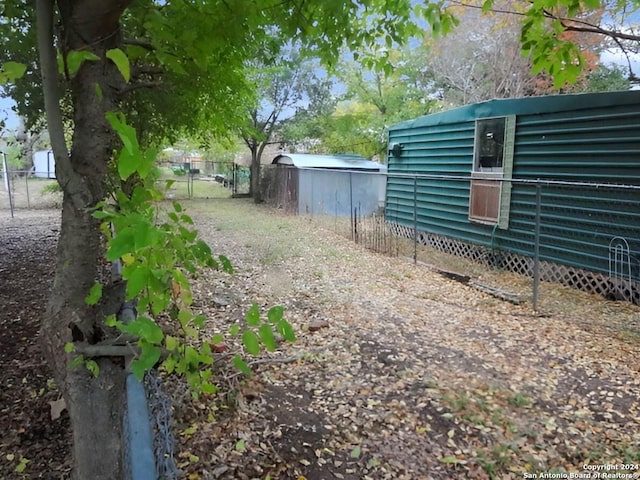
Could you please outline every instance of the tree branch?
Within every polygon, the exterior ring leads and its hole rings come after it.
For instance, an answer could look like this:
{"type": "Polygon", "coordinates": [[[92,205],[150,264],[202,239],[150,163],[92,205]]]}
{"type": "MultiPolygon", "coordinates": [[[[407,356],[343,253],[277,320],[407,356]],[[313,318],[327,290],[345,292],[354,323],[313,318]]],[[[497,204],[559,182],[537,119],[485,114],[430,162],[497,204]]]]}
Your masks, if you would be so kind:
{"type": "MultiPolygon", "coordinates": [[[[588,22],[582,20],[563,17],[556,15],[545,9],[544,14],[546,18],[553,19],[560,21],[565,30],[586,33],[596,34],[622,40],[640,41],[640,35],[630,34],[610,29],[606,29],[588,22]]],[[[511,10],[496,9],[492,8],[490,12],[519,16],[526,16],[526,12],[519,12],[511,10]]],[[[449,0],[454,4],[467,8],[482,9],[482,5],[477,5],[469,4],[459,0],[449,0]]]]}
{"type": "Polygon", "coordinates": [[[57,80],[57,68],[56,53],[53,40],[53,8],[54,2],[50,0],[36,0],[37,26],[37,39],[40,62],[44,100],[46,118],[52,147],[56,161],[57,176],[62,187],[69,182],[74,173],[73,172],[65,139],[60,101],[59,86],[57,80]]]}

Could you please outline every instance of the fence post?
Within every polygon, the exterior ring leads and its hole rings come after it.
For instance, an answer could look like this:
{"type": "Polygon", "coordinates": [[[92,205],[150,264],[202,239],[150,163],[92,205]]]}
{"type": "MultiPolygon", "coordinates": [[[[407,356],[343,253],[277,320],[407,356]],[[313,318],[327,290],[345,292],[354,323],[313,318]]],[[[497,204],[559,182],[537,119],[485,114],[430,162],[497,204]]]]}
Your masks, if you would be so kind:
{"type": "Polygon", "coordinates": [[[417,264],[417,242],[418,237],[417,228],[417,176],[414,176],[413,181],[414,179],[413,186],[413,210],[414,232],[414,249],[413,256],[414,264],[417,264]]]}
{"type": "Polygon", "coordinates": [[[11,214],[11,218],[14,218],[14,210],[12,194],[11,189],[11,180],[9,174],[7,162],[6,153],[5,152],[1,152],[3,156],[3,170],[5,186],[7,190],[9,199],[10,210],[11,214]]]}
{"type": "Polygon", "coordinates": [[[356,213],[353,206],[353,190],[352,177],[352,173],[350,170],[349,175],[349,203],[351,215],[352,223],[352,240],[357,243],[357,220],[356,213]]]}
{"type": "Polygon", "coordinates": [[[536,212],[535,219],[534,242],[534,259],[533,282],[533,295],[532,302],[534,311],[537,311],[540,277],[539,268],[540,233],[541,213],[541,185],[539,179],[536,185],[536,212]]]}
{"type": "Polygon", "coordinates": [[[30,204],[29,185],[29,171],[25,172],[25,181],[27,200],[27,207],[30,208],[30,204]]]}

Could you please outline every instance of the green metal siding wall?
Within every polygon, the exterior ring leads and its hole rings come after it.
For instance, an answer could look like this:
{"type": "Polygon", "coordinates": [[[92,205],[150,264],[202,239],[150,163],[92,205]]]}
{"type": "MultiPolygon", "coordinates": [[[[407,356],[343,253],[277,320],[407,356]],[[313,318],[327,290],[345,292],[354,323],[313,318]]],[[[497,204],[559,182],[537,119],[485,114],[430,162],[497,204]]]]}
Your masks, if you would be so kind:
{"type": "MultiPolygon", "coordinates": [[[[390,158],[388,164],[386,215],[387,220],[414,227],[414,179],[409,177],[397,177],[393,174],[423,174],[437,176],[453,176],[466,177],[471,173],[474,141],[474,121],[458,124],[448,124],[431,127],[405,128],[390,130],[389,143],[398,142],[404,145],[400,159],[390,158]]],[[[486,243],[486,227],[470,224],[468,218],[469,196],[469,182],[465,180],[447,180],[439,178],[421,178],[416,181],[415,190],[417,225],[418,230],[457,238],[476,243],[486,243]]]]}
{"type": "MultiPolygon", "coordinates": [[[[516,126],[513,176],[515,180],[551,180],[640,185],[640,93],[533,98],[489,102],[403,123],[390,129],[389,142],[400,142],[405,146],[400,158],[389,157],[386,211],[387,220],[414,227],[414,180],[410,178],[393,178],[396,173],[459,176],[469,177],[472,169],[475,118],[516,114],[516,126]]],[[[632,255],[640,257],[640,191],[546,185],[542,187],[541,221],[541,259],[606,273],[608,269],[608,244],[613,236],[622,236],[631,243],[632,255]]],[[[417,229],[529,256],[533,254],[536,201],[535,185],[513,182],[509,229],[503,230],[468,221],[469,179],[419,179],[416,186],[417,229]]]]}

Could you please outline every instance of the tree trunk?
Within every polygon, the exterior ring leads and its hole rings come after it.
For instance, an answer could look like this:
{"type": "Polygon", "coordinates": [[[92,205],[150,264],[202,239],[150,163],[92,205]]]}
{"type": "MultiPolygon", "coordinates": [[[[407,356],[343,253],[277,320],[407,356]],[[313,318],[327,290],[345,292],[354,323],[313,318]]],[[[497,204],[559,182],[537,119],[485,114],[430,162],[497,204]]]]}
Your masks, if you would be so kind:
{"type": "Polygon", "coordinates": [[[73,147],[69,156],[62,139],[59,110],[55,107],[59,99],[51,60],[52,50],[51,26],[53,19],[51,0],[38,0],[38,33],[47,116],[56,163],[56,174],[64,193],[61,229],[56,258],[56,272],[46,315],[42,322],[41,337],[45,352],[64,396],[71,419],[74,438],[74,479],[122,479],[121,431],[124,402],[125,369],[121,358],[96,358],[100,369],[98,377],[93,377],[83,365],[69,370],[68,363],[76,354],[65,354],[64,347],[67,342],[97,343],[109,335],[103,324],[105,315],[115,312],[122,296],[122,288],[104,288],[103,305],[89,307],[84,300],[92,285],[102,276],[104,247],[98,223],[91,215],[91,208],[106,196],[106,177],[114,146],[114,135],[105,118],[105,112],[116,110],[115,97],[122,80],[115,66],[105,58],[105,51],[119,46],[119,19],[128,2],[124,0],[57,0],[63,33],[60,40],[63,52],[82,50],[94,53],[101,60],[84,62],[71,81],[74,117],[73,147]]]}

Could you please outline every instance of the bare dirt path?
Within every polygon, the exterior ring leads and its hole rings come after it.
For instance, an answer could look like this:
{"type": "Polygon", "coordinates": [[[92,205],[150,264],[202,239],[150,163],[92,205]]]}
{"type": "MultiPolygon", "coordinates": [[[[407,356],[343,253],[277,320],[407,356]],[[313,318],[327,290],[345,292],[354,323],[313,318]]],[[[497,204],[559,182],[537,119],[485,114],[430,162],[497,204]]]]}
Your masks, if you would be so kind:
{"type": "Polygon", "coordinates": [[[198,307],[212,316],[209,334],[225,331],[255,301],[265,307],[281,303],[299,332],[299,341],[269,356],[279,362],[257,364],[254,378],[230,392],[236,409],[229,413],[204,400],[178,411],[182,424],[177,433],[181,441],[181,467],[194,478],[261,478],[356,479],[523,478],[525,473],[588,472],[583,465],[640,464],[640,377],[639,308],[556,287],[544,316],[532,311],[529,305],[515,306],[398,258],[388,258],[365,250],[303,218],[285,217],[242,200],[222,200],[214,203],[198,202],[191,206],[198,227],[215,251],[229,255],[237,270],[235,276],[206,272],[196,285],[198,307]],[[329,327],[310,332],[324,321],[329,327]]]}

